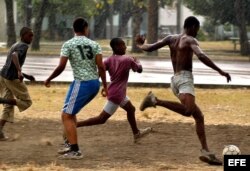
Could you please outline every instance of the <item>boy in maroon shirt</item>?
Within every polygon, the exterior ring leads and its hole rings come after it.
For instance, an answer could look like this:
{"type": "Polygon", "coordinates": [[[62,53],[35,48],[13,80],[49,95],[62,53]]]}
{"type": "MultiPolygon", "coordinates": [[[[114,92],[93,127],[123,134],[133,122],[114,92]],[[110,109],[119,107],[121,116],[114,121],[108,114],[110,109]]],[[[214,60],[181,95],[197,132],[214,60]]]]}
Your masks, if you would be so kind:
{"type": "Polygon", "coordinates": [[[96,125],[100,124],[104,124],[115,112],[119,106],[127,112],[127,118],[132,130],[134,137],[134,142],[135,142],[142,137],[152,131],[152,127],[148,127],[144,129],[138,129],[136,122],[135,115],[135,108],[128,97],[126,95],[127,85],[129,74],[130,68],[135,72],[142,73],[142,66],[139,61],[135,58],[130,57],[125,55],[126,51],[126,46],[124,41],[120,38],[113,38],[110,43],[110,45],[113,51],[113,55],[106,59],[104,62],[106,69],[109,73],[110,77],[110,83],[108,87],[108,92],[107,96],[102,90],[102,95],[107,97],[108,100],[102,111],[99,116],[87,119],[88,120],[78,122],[77,127],[96,125]]]}

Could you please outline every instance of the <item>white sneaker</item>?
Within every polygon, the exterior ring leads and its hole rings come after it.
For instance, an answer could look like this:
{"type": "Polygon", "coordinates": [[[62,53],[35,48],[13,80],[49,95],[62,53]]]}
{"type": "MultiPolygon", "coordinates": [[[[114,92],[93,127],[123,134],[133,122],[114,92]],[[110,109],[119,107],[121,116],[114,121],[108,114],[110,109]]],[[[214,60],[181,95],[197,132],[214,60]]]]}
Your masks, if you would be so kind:
{"type": "Polygon", "coordinates": [[[83,156],[80,151],[75,152],[77,151],[70,151],[62,155],[58,156],[58,159],[65,160],[78,160],[83,158],[83,156]]]}
{"type": "Polygon", "coordinates": [[[134,135],[134,143],[138,142],[139,140],[147,135],[151,132],[152,132],[152,128],[150,127],[146,127],[148,128],[140,129],[139,128],[139,133],[135,134],[134,135]]]}
{"type": "Polygon", "coordinates": [[[62,143],[63,147],[56,152],[59,154],[64,154],[69,152],[70,150],[70,144],[66,142],[65,141],[63,145],[62,143]]]}

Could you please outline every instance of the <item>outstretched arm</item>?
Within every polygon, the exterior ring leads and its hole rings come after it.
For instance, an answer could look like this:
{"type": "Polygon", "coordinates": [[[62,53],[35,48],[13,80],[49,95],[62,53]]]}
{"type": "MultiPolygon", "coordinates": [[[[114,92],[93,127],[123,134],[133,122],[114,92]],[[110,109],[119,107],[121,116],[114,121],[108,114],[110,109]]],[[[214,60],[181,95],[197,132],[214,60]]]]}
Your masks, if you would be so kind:
{"type": "Polygon", "coordinates": [[[47,79],[44,83],[46,87],[50,87],[50,81],[55,78],[63,72],[66,66],[68,59],[67,57],[62,56],[60,59],[59,65],[57,66],[53,72],[47,79]]]}
{"type": "Polygon", "coordinates": [[[192,44],[191,42],[191,47],[193,51],[196,55],[200,61],[209,67],[213,69],[219,73],[221,75],[226,77],[227,78],[227,82],[231,81],[231,75],[230,77],[229,73],[225,72],[222,70],[216,65],[215,65],[213,61],[209,59],[207,55],[201,50],[197,42],[195,40],[192,44]]]}
{"type": "Polygon", "coordinates": [[[171,36],[168,36],[159,41],[152,44],[144,44],[145,42],[145,36],[141,35],[137,35],[135,39],[135,40],[137,47],[145,51],[151,52],[156,50],[166,45],[169,45],[171,40],[171,36]]]}

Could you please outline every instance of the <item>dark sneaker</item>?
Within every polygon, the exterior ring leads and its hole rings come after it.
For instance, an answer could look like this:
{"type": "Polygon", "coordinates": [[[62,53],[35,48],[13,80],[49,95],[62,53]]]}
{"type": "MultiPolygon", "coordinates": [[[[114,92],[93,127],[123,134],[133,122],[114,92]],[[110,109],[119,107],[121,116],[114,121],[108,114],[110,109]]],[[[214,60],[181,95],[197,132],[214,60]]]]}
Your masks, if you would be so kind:
{"type": "Polygon", "coordinates": [[[143,100],[140,106],[140,110],[143,111],[147,108],[150,107],[156,107],[155,103],[156,105],[156,99],[153,93],[150,91],[148,94],[143,100]]]}
{"type": "Polygon", "coordinates": [[[64,154],[59,156],[58,159],[65,160],[78,160],[83,158],[83,156],[80,151],[70,151],[64,154]]]}
{"type": "Polygon", "coordinates": [[[200,160],[211,165],[222,165],[222,161],[217,158],[216,158],[215,154],[214,154],[210,152],[205,151],[207,150],[201,149],[201,156],[199,158],[200,160]]]}
{"type": "Polygon", "coordinates": [[[150,127],[146,127],[148,128],[140,129],[139,128],[139,133],[138,133],[134,135],[134,143],[138,142],[139,140],[147,135],[151,132],[152,132],[152,128],[150,127]]]}
{"type": "Polygon", "coordinates": [[[57,151],[58,154],[64,154],[70,152],[70,144],[69,143],[65,141],[63,145],[62,143],[62,148],[57,151]]]}
{"type": "Polygon", "coordinates": [[[3,132],[1,130],[0,133],[0,141],[7,141],[9,138],[5,136],[3,132]]]}

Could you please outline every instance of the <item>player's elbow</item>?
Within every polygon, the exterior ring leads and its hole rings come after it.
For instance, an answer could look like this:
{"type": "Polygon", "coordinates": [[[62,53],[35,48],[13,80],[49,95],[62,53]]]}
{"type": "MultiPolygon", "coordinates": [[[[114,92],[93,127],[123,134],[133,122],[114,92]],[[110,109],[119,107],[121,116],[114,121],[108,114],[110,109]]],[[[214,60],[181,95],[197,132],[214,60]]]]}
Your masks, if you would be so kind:
{"type": "Polygon", "coordinates": [[[208,58],[204,53],[200,53],[198,54],[197,55],[198,59],[202,61],[207,58],[208,58]]]}

